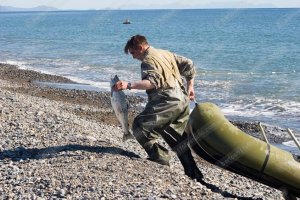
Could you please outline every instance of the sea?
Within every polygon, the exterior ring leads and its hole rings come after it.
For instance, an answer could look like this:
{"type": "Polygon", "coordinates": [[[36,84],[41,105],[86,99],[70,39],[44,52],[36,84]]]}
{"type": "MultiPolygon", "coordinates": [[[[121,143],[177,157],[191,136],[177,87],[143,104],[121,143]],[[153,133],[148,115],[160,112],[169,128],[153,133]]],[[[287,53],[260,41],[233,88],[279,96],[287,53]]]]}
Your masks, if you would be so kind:
{"type": "MultiPolygon", "coordinates": [[[[110,91],[109,81],[112,75],[117,74],[122,80],[131,81],[140,80],[140,62],[125,54],[123,49],[128,39],[135,34],[145,35],[152,47],[170,50],[175,53],[192,59],[196,67],[197,73],[195,80],[196,99],[197,103],[206,102],[212,102],[218,105],[227,117],[232,120],[253,121],[281,127],[285,129],[289,128],[295,132],[300,141],[300,8],[288,9],[275,9],[181,9],[149,10],[99,10],[77,11],[37,12],[0,12],[0,63],[16,64],[21,68],[67,77],[86,86],[86,90],[110,91]],[[127,18],[131,24],[122,24],[127,18]]],[[[143,91],[132,90],[133,95],[146,95],[143,91]]]]}

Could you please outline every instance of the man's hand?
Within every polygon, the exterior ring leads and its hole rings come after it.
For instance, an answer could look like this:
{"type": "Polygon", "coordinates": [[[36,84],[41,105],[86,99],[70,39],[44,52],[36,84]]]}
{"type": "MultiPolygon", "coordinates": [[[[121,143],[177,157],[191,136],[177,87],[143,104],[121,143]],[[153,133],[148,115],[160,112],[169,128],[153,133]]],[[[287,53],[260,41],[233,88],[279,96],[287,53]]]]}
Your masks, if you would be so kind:
{"type": "Polygon", "coordinates": [[[122,81],[121,80],[119,81],[114,85],[113,90],[115,91],[126,90],[128,86],[128,82],[122,81]]]}
{"type": "Polygon", "coordinates": [[[187,82],[187,90],[188,96],[191,101],[195,100],[195,96],[194,85],[194,78],[188,81],[187,82]]]}
{"type": "Polygon", "coordinates": [[[191,101],[195,100],[195,95],[194,88],[189,88],[188,91],[188,96],[191,101]]]}

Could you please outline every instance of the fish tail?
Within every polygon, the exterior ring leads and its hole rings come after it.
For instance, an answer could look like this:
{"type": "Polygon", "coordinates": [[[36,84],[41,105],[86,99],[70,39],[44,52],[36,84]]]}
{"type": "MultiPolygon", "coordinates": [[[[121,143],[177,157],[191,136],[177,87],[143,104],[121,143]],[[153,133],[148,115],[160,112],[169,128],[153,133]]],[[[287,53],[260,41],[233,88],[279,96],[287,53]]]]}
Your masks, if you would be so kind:
{"type": "Polygon", "coordinates": [[[135,139],[134,135],[133,135],[131,130],[127,130],[129,131],[126,133],[124,133],[123,138],[123,142],[125,142],[127,140],[131,139],[135,139]]]}

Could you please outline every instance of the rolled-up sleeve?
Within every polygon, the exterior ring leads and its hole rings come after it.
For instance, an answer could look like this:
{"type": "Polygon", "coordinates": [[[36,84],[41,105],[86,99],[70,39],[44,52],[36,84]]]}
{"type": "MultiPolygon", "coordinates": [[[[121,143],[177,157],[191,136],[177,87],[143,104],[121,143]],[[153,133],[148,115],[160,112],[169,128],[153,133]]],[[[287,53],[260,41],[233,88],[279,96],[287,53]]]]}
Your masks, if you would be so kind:
{"type": "Polygon", "coordinates": [[[193,61],[185,57],[178,55],[174,54],[175,59],[180,73],[184,78],[188,81],[195,77],[195,72],[196,74],[195,67],[193,61]]]}
{"type": "Polygon", "coordinates": [[[152,66],[146,63],[142,63],[141,66],[141,79],[144,80],[149,80],[151,83],[156,89],[162,87],[163,79],[159,73],[157,73],[157,69],[156,69],[152,66]]]}

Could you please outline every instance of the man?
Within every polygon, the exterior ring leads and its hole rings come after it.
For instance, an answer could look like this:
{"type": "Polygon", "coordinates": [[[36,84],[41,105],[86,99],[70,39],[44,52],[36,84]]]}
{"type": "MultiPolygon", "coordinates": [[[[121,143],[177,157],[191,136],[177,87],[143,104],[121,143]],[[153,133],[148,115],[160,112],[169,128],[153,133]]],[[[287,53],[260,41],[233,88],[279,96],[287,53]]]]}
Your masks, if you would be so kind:
{"type": "Polygon", "coordinates": [[[163,137],[170,147],[175,151],[183,166],[186,174],[193,179],[202,180],[202,175],[197,167],[190,150],[187,145],[187,136],[184,132],[189,116],[189,100],[194,100],[195,96],[194,87],[194,83],[195,69],[192,61],[188,59],[165,50],[156,49],[148,44],[147,39],[141,35],[135,35],[129,39],[124,49],[125,54],[130,53],[133,58],[141,61],[141,76],[142,80],[134,82],[118,81],[114,87],[115,90],[136,89],[145,90],[148,95],[148,102],[145,108],[134,120],[132,127],[133,133],[140,145],[144,148],[148,155],[149,159],[160,164],[169,166],[170,156],[167,149],[155,141],[159,136],[163,137]],[[187,85],[187,90],[184,86],[181,76],[185,77],[187,85]]]}

